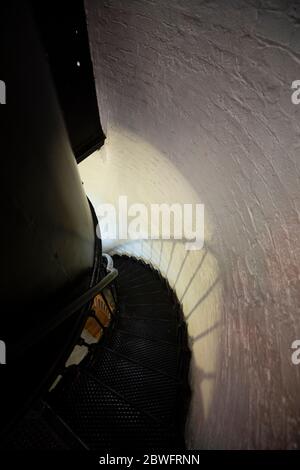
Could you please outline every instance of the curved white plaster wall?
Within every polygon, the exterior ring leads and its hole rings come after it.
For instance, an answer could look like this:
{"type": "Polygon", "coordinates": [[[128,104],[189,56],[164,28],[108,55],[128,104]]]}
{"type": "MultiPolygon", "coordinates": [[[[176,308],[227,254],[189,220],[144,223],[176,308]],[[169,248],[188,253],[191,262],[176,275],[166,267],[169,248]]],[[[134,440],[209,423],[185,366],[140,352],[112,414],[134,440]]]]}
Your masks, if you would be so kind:
{"type": "Polygon", "coordinates": [[[300,78],[299,20],[300,12],[297,2],[281,0],[252,1],[146,0],[86,0],[88,24],[101,117],[108,138],[107,147],[80,164],[81,174],[87,191],[95,205],[100,201],[115,201],[118,194],[126,194],[133,202],[177,201],[184,198],[205,203],[207,220],[206,245],[201,252],[186,253],[181,243],[162,242],[123,244],[120,249],[153,260],[169,278],[183,304],[190,335],[194,338],[191,377],[193,395],[186,436],[188,445],[194,448],[300,448],[300,368],[291,363],[291,343],[300,336],[299,144],[300,126],[300,108],[291,103],[291,82],[300,78]]]}
{"type": "MultiPolygon", "coordinates": [[[[191,346],[193,353],[193,363],[191,377],[194,391],[189,422],[190,430],[188,434],[191,442],[198,439],[198,425],[208,416],[212,398],[220,346],[221,296],[221,286],[218,263],[209,248],[213,235],[213,228],[206,213],[204,249],[197,251],[186,251],[184,242],[172,240],[141,240],[137,241],[127,240],[103,241],[103,250],[113,252],[124,253],[148,260],[164,274],[176,291],[187,317],[191,346]],[[197,418],[195,423],[193,419],[194,413],[197,418]],[[201,420],[199,414],[201,406],[201,420]]],[[[148,209],[151,203],[166,203],[170,204],[178,202],[195,204],[201,202],[195,191],[174,165],[152,145],[125,129],[109,127],[105,146],[80,164],[79,169],[85,189],[97,212],[102,203],[112,203],[118,215],[119,194],[128,196],[128,205],[142,202],[148,209]]],[[[115,225],[111,218],[111,226],[115,225]]]]}

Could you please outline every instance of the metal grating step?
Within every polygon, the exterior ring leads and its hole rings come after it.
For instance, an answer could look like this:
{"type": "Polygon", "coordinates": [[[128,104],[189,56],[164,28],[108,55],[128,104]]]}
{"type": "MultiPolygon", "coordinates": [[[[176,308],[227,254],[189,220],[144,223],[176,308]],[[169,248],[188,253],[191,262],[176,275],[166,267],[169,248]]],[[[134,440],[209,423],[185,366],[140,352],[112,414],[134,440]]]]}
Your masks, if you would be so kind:
{"type": "Polygon", "coordinates": [[[162,322],[158,323],[150,319],[139,319],[135,318],[130,321],[126,318],[122,317],[117,319],[117,328],[121,329],[144,338],[149,338],[155,341],[162,341],[175,344],[177,343],[178,331],[178,325],[174,322],[162,322]]]}
{"type": "Polygon", "coordinates": [[[7,450],[67,450],[73,448],[64,439],[55,432],[44,417],[42,412],[38,412],[31,410],[11,433],[2,445],[7,450]]]}
{"type": "Polygon", "coordinates": [[[133,319],[136,318],[145,319],[149,319],[155,321],[177,321],[177,317],[176,317],[174,308],[170,309],[168,306],[162,307],[145,306],[141,309],[139,305],[130,305],[130,307],[122,303],[119,307],[119,315],[121,318],[125,316],[133,319]]]}
{"type": "Polygon", "coordinates": [[[111,338],[110,337],[109,347],[123,355],[136,361],[144,365],[155,369],[171,377],[176,378],[178,363],[178,350],[176,345],[161,343],[158,348],[154,342],[145,338],[139,338],[120,331],[115,331],[111,338]]]}
{"type": "Polygon", "coordinates": [[[155,277],[156,278],[148,278],[148,279],[144,281],[139,281],[139,279],[136,283],[132,282],[131,281],[129,285],[121,285],[122,283],[122,278],[118,278],[116,283],[118,288],[118,290],[121,294],[134,291],[134,290],[139,289],[146,287],[146,291],[148,286],[153,286],[153,287],[162,289],[163,288],[160,279],[155,277]]]}
{"type": "Polygon", "coordinates": [[[132,269],[127,272],[119,275],[117,279],[117,285],[124,287],[129,286],[127,285],[133,286],[136,284],[140,284],[141,282],[145,282],[154,281],[158,279],[158,276],[157,276],[152,272],[143,271],[138,273],[132,269]]]}
{"type": "Polygon", "coordinates": [[[155,301],[156,296],[166,296],[165,290],[159,281],[155,282],[156,281],[150,281],[143,284],[139,284],[138,286],[134,286],[129,289],[123,288],[117,284],[117,291],[123,300],[127,298],[134,298],[141,295],[151,295],[155,301]]]}
{"type": "Polygon", "coordinates": [[[157,371],[149,369],[143,366],[133,362],[107,349],[102,349],[89,370],[105,384],[116,391],[135,407],[143,410],[158,420],[164,425],[173,423],[176,413],[177,397],[179,390],[179,385],[172,379],[164,375],[157,371]]]}
{"type": "Polygon", "coordinates": [[[141,272],[143,271],[146,264],[144,262],[132,257],[128,257],[124,256],[120,257],[120,258],[115,255],[113,258],[115,267],[119,270],[120,274],[133,270],[136,272],[141,272]]]}
{"type": "Polygon", "coordinates": [[[92,449],[106,451],[115,451],[119,449],[158,449],[172,447],[180,445],[180,441],[176,436],[174,429],[165,427],[131,405],[91,376],[81,372],[68,386],[64,388],[63,394],[53,398],[53,405],[63,418],[86,444],[92,449]]]}
{"type": "Polygon", "coordinates": [[[140,292],[135,294],[129,293],[122,296],[122,304],[136,305],[134,304],[140,305],[144,305],[146,304],[154,306],[152,307],[159,306],[157,307],[164,305],[168,306],[172,309],[173,300],[169,293],[161,290],[158,290],[150,292],[141,292],[141,289],[140,292]]]}
{"type": "Polygon", "coordinates": [[[27,449],[71,449],[86,448],[103,452],[131,451],[162,452],[172,449],[184,450],[184,436],[185,418],[189,401],[188,370],[190,355],[188,347],[186,326],[183,322],[182,309],[174,293],[165,280],[150,266],[138,260],[122,256],[114,256],[114,262],[120,273],[115,284],[118,297],[118,309],[110,326],[106,330],[100,343],[92,346],[88,355],[79,365],[67,368],[62,378],[52,392],[47,395],[44,410],[27,416],[6,443],[6,448],[27,449]]]}

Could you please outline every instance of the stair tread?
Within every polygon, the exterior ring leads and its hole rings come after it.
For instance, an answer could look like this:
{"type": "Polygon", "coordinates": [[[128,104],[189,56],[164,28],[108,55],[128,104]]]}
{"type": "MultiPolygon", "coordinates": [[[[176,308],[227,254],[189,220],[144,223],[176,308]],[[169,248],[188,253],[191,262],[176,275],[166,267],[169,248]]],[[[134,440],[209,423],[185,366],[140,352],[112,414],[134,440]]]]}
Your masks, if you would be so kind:
{"type": "Polygon", "coordinates": [[[176,438],[172,429],[162,427],[160,423],[154,420],[127,402],[107,387],[100,383],[91,375],[79,374],[76,381],[71,381],[64,389],[63,398],[56,401],[55,406],[65,420],[85,443],[92,449],[110,451],[122,448],[127,449],[134,445],[136,449],[145,448],[162,448],[174,445],[176,438]]]}
{"type": "Polygon", "coordinates": [[[166,376],[158,371],[147,368],[141,364],[136,363],[109,350],[103,348],[98,355],[91,366],[91,371],[104,383],[118,392],[132,404],[139,409],[141,408],[161,421],[166,424],[170,422],[175,415],[176,401],[179,386],[173,379],[166,376]]]}
{"type": "Polygon", "coordinates": [[[154,340],[158,340],[162,341],[171,342],[175,344],[177,343],[178,328],[175,322],[161,322],[158,327],[156,322],[150,319],[141,318],[139,319],[134,319],[134,321],[129,321],[128,318],[122,317],[118,319],[117,327],[123,330],[129,331],[144,338],[150,338],[154,340]]]}
{"type": "MultiPolygon", "coordinates": [[[[163,451],[167,449],[184,449],[184,415],[188,398],[188,367],[190,355],[187,345],[187,331],[182,319],[181,307],[172,290],[155,269],[137,259],[116,255],[112,257],[115,266],[120,272],[115,282],[118,309],[110,326],[105,332],[100,342],[79,366],[70,366],[54,390],[49,394],[48,402],[52,408],[87,447],[93,450],[111,452],[121,449],[129,450],[163,451]]],[[[54,437],[49,435],[49,448],[59,446],[54,437]]]]}
{"type": "Polygon", "coordinates": [[[41,414],[37,415],[33,412],[29,411],[18,425],[7,437],[4,443],[6,450],[70,450],[71,447],[53,430],[47,421],[41,414]]]}
{"type": "Polygon", "coordinates": [[[151,306],[153,305],[143,305],[141,309],[141,304],[130,304],[121,302],[120,305],[120,317],[124,314],[131,315],[135,317],[137,316],[141,318],[158,318],[172,320],[177,320],[177,316],[176,311],[173,307],[171,310],[169,305],[151,306]]]}
{"type": "Polygon", "coordinates": [[[177,370],[177,359],[178,351],[176,345],[165,343],[160,344],[159,350],[156,348],[151,340],[146,338],[138,338],[127,334],[117,329],[110,340],[110,348],[128,357],[140,362],[146,366],[152,367],[175,378],[177,370]]]}

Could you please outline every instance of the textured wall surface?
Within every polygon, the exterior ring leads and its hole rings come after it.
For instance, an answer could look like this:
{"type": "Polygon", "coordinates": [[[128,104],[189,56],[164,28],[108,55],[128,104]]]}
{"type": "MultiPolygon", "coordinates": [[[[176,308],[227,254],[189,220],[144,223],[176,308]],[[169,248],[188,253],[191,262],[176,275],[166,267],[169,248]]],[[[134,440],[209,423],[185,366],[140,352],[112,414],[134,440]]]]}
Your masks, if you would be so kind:
{"type": "MultiPolygon", "coordinates": [[[[82,177],[94,201],[100,195],[106,200],[114,200],[118,194],[131,194],[138,202],[155,200],[157,194],[175,200],[182,196],[178,190],[183,180],[186,184],[186,197],[204,202],[209,223],[206,246],[214,260],[197,270],[202,253],[187,256],[181,249],[160,251],[158,264],[176,263],[176,270],[164,270],[181,298],[190,290],[190,302],[198,300],[192,313],[196,328],[191,323],[189,307],[183,301],[190,333],[199,339],[193,346],[193,367],[191,373],[193,397],[187,428],[187,444],[195,448],[300,448],[300,367],[291,363],[291,342],[300,337],[300,234],[299,217],[300,201],[299,186],[300,108],[291,103],[291,82],[300,78],[300,10],[296,2],[281,0],[214,0],[103,0],[86,0],[89,33],[102,123],[108,135],[107,154],[100,153],[83,162],[82,177]],[[149,161],[165,181],[157,188],[157,180],[149,170],[149,161]],[[215,356],[211,370],[205,375],[196,365],[208,363],[215,356]],[[217,276],[222,287],[217,295],[212,287],[217,276]],[[215,337],[208,334],[214,327],[218,321],[218,333],[215,337]],[[215,317],[205,326],[200,316],[215,317]],[[106,180],[106,174],[111,174],[112,186],[106,180]],[[199,384],[205,381],[213,386],[199,384]]],[[[144,249],[141,245],[132,251],[143,256],[153,257],[152,246],[144,249]]]]}

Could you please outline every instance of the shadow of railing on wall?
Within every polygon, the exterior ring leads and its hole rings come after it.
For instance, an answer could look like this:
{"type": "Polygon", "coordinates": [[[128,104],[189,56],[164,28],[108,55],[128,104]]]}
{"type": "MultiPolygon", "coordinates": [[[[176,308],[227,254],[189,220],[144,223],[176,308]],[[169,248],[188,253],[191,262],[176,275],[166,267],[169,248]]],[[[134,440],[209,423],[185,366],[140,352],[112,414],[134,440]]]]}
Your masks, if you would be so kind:
{"type": "Polygon", "coordinates": [[[136,240],[114,247],[113,253],[124,254],[141,258],[145,261],[150,263],[168,279],[170,285],[175,291],[182,306],[188,330],[190,347],[192,354],[192,359],[190,369],[190,381],[192,392],[192,396],[187,424],[190,448],[199,438],[199,429],[204,428],[214,397],[217,373],[222,357],[220,353],[222,317],[222,279],[218,261],[209,244],[205,243],[202,249],[198,251],[186,251],[185,246],[185,240],[136,240]]]}

